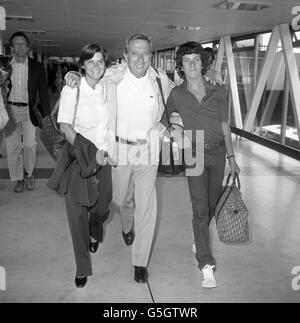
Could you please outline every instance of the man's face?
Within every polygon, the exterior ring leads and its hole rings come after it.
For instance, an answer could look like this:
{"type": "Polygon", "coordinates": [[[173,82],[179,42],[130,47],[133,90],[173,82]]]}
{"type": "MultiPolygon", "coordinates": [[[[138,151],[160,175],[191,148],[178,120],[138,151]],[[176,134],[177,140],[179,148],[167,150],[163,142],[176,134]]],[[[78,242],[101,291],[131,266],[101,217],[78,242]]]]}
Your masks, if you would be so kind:
{"type": "Polygon", "coordinates": [[[198,78],[202,76],[202,63],[201,58],[199,54],[193,53],[195,54],[188,54],[183,56],[182,59],[183,70],[187,79],[193,79],[198,78]]]}
{"type": "Polygon", "coordinates": [[[132,40],[129,44],[128,53],[124,55],[127,60],[128,66],[130,71],[135,77],[140,78],[146,75],[147,70],[150,65],[151,61],[151,55],[152,55],[149,43],[145,40],[137,39],[136,40],[132,40]]]}
{"type": "Polygon", "coordinates": [[[27,56],[29,49],[27,42],[25,38],[21,36],[16,36],[18,37],[14,37],[12,41],[12,47],[11,47],[15,56],[22,58],[27,56]]]}

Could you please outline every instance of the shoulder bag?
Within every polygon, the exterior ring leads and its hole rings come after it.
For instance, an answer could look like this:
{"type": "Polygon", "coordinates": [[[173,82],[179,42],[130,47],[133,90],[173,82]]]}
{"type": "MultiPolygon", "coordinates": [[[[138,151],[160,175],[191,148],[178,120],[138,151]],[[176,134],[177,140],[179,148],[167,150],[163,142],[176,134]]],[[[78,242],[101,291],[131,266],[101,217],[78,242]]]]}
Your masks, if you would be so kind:
{"type": "MultiPolygon", "coordinates": [[[[181,169],[182,159],[182,150],[179,150],[177,143],[175,142],[173,138],[163,138],[161,142],[161,148],[159,160],[158,172],[166,176],[178,175],[181,169]]],[[[156,79],[161,96],[164,107],[164,112],[168,121],[169,129],[172,126],[165,102],[162,87],[161,80],[158,76],[156,79]]]]}
{"type": "MultiPolygon", "coordinates": [[[[59,124],[57,122],[57,115],[59,107],[60,97],[56,103],[50,115],[44,119],[44,123],[43,127],[40,132],[39,136],[42,142],[52,158],[56,161],[59,159],[61,149],[65,141],[65,136],[60,130],[59,124]]],[[[80,91],[79,87],[77,87],[76,101],[74,114],[73,119],[72,126],[74,129],[75,120],[77,113],[80,91]]]]}

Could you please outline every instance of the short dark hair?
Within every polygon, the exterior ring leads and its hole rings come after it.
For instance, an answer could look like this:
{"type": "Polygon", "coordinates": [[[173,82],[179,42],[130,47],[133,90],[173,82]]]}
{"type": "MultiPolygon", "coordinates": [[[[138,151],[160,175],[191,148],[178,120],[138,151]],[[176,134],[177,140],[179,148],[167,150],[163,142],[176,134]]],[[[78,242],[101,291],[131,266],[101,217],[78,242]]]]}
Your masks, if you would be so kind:
{"type": "Polygon", "coordinates": [[[135,33],[127,38],[125,42],[125,46],[124,50],[125,54],[127,54],[129,49],[129,45],[131,41],[138,40],[143,40],[148,42],[150,47],[150,51],[152,52],[152,43],[149,37],[144,34],[140,33],[135,33]]]}
{"type": "Polygon", "coordinates": [[[212,62],[214,61],[215,57],[215,52],[212,48],[208,47],[204,48],[203,50],[211,56],[212,62]]]}
{"type": "Polygon", "coordinates": [[[204,76],[210,66],[209,63],[209,55],[204,51],[202,47],[198,42],[191,41],[183,44],[178,48],[176,55],[176,69],[178,73],[181,78],[185,78],[185,75],[182,68],[183,67],[182,63],[182,59],[184,55],[195,54],[199,54],[202,64],[202,73],[204,76]]]}
{"type": "Polygon", "coordinates": [[[86,45],[82,48],[78,63],[77,64],[83,75],[85,75],[85,73],[83,69],[82,71],[82,66],[83,66],[85,61],[91,59],[94,55],[96,53],[102,53],[105,63],[106,68],[108,64],[108,53],[106,49],[100,44],[99,45],[97,44],[92,43],[86,45]]]}
{"type": "Polygon", "coordinates": [[[25,33],[21,31],[19,31],[14,33],[10,36],[9,40],[9,44],[11,48],[13,46],[13,42],[12,44],[14,38],[19,37],[23,37],[26,41],[28,47],[29,45],[29,39],[25,33]]]}

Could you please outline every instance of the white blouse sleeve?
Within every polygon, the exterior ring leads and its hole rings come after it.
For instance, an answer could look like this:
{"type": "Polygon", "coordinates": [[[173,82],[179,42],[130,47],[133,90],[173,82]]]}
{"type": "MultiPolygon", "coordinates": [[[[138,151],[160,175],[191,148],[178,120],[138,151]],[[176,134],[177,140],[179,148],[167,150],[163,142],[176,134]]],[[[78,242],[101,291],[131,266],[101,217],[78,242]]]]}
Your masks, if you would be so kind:
{"type": "Polygon", "coordinates": [[[64,86],[61,93],[59,107],[57,122],[59,123],[63,123],[72,124],[74,116],[75,111],[77,88],[72,88],[68,86],[64,86]]]}
{"type": "Polygon", "coordinates": [[[6,125],[8,121],[8,115],[6,111],[2,96],[1,91],[0,89],[0,129],[3,129],[6,125]]]}

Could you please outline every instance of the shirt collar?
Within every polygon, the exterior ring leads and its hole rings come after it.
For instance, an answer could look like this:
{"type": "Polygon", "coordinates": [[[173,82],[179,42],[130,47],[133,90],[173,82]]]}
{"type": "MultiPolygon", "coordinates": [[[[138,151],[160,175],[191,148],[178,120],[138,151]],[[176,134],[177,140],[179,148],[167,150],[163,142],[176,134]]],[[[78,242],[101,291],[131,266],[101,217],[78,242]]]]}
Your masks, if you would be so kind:
{"type": "MultiPolygon", "coordinates": [[[[9,63],[10,65],[17,64],[21,64],[19,63],[17,62],[16,61],[14,56],[13,56],[9,63]]],[[[28,65],[28,56],[27,56],[24,62],[25,63],[21,63],[22,64],[24,64],[28,65]]]]}
{"type": "Polygon", "coordinates": [[[144,76],[140,78],[135,77],[129,69],[128,65],[126,71],[126,77],[127,77],[131,80],[135,82],[142,82],[147,79],[149,79],[149,67],[147,70],[145,76],[144,76]]]}
{"type": "MultiPolygon", "coordinates": [[[[213,87],[215,87],[212,84],[205,80],[205,78],[203,78],[203,82],[204,86],[206,92],[212,88],[213,87]]],[[[182,84],[181,84],[184,89],[187,90],[187,82],[186,78],[182,84]]]]}
{"type": "Polygon", "coordinates": [[[103,86],[103,82],[101,78],[97,84],[96,84],[94,89],[92,87],[91,88],[87,82],[85,77],[83,76],[81,79],[81,84],[83,88],[92,90],[98,90],[96,91],[102,90],[103,86]]]}

